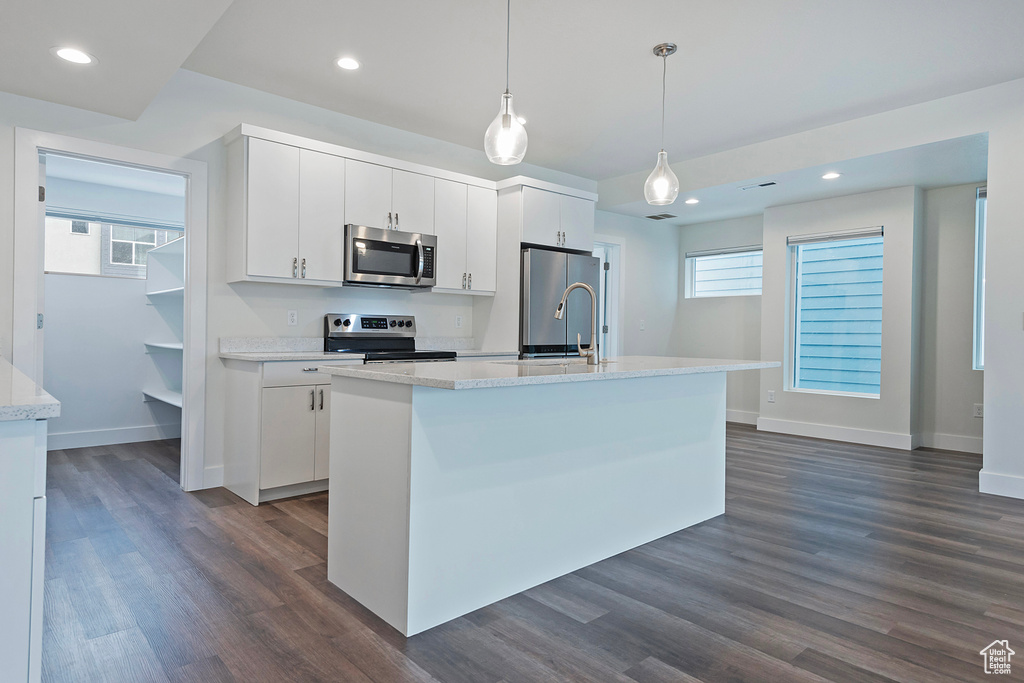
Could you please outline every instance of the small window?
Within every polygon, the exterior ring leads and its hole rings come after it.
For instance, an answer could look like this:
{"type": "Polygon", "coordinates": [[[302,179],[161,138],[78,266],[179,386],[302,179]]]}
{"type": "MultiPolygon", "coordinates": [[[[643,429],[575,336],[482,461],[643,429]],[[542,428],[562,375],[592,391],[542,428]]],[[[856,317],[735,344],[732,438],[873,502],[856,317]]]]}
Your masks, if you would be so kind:
{"type": "Polygon", "coordinates": [[[762,286],[762,271],[763,255],[760,247],[744,247],[735,249],[687,253],[685,262],[686,278],[685,297],[692,298],[715,297],[749,295],[760,295],[762,286]]]}
{"type": "Polygon", "coordinates": [[[90,230],[89,223],[86,221],[71,220],[71,234],[90,235],[90,230]]]}
{"type": "Polygon", "coordinates": [[[806,238],[790,238],[794,280],[793,388],[811,391],[879,396],[881,375],[883,236],[847,237],[828,236],[817,240],[806,238]]]}
{"type": "Polygon", "coordinates": [[[987,210],[987,187],[982,187],[977,189],[976,202],[976,232],[974,322],[974,354],[973,367],[977,370],[984,370],[984,341],[985,285],[986,258],[985,253],[987,210]]]}

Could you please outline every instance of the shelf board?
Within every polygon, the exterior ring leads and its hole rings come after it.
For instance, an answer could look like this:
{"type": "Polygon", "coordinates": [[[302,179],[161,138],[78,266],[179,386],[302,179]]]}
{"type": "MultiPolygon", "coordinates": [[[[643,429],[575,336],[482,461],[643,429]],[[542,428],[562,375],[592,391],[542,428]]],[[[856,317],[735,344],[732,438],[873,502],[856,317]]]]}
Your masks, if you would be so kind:
{"type": "Polygon", "coordinates": [[[184,286],[155,291],[146,293],[146,296],[183,296],[184,290],[184,286]]]}
{"type": "Polygon", "coordinates": [[[163,388],[157,389],[147,389],[143,391],[144,396],[181,408],[183,400],[181,392],[163,388]]]}
{"type": "Polygon", "coordinates": [[[185,237],[181,237],[149,250],[148,255],[171,255],[180,256],[184,254],[185,237]]]}
{"type": "Polygon", "coordinates": [[[170,350],[174,350],[183,351],[183,343],[181,342],[166,343],[150,342],[145,342],[145,346],[155,348],[170,350]]]}

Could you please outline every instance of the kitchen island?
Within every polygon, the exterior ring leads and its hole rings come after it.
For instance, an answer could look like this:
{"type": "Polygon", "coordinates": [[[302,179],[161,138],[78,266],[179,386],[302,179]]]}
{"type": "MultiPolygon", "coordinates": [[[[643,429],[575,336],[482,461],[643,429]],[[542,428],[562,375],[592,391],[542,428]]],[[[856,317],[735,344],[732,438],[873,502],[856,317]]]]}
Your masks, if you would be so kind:
{"type": "Polygon", "coordinates": [[[655,357],[620,357],[593,367],[578,359],[365,365],[320,368],[332,376],[328,556],[328,579],[405,635],[412,635],[534,586],[723,513],[725,501],[726,372],[779,366],[771,362],[655,357]]]}

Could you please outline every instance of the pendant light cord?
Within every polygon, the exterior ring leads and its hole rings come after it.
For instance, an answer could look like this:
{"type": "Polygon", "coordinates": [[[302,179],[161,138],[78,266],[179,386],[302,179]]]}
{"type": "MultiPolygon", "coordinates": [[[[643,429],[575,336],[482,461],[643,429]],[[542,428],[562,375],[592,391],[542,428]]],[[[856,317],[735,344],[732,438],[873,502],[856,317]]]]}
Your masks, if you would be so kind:
{"type": "Polygon", "coordinates": [[[510,49],[510,4],[511,0],[507,0],[507,19],[506,62],[506,93],[509,93],[509,71],[510,49]]]}
{"type": "Polygon", "coordinates": [[[662,151],[664,151],[665,114],[666,94],[666,84],[667,62],[667,55],[663,55],[663,95],[662,110],[661,133],[662,151]]]}

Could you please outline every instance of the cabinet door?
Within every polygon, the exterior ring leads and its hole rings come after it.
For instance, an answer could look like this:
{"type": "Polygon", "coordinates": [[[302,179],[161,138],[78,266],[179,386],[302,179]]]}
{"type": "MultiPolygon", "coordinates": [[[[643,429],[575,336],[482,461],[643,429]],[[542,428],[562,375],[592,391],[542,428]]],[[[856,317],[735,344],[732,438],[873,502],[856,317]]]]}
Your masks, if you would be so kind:
{"type": "Polygon", "coordinates": [[[321,480],[329,477],[330,433],[330,409],[331,387],[330,383],[315,386],[317,406],[315,421],[314,480],[321,480]]]}
{"type": "Polygon", "coordinates": [[[435,178],[428,176],[394,169],[392,179],[392,209],[395,213],[397,224],[396,228],[403,231],[430,234],[434,234],[434,207],[435,203],[434,190],[435,178]]]}
{"type": "Polygon", "coordinates": [[[550,246],[559,246],[559,235],[561,231],[560,212],[560,195],[530,187],[522,187],[522,194],[523,221],[522,230],[522,242],[550,246]]]}
{"type": "Polygon", "coordinates": [[[344,279],[343,264],[343,245],[345,202],[345,158],[308,150],[302,149],[300,154],[299,191],[299,237],[300,279],[303,275],[300,262],[306,262],[305,278],[340,282],[344,279]]]}
{"type": "Polygon", "coordinates": [[[472,276],[472,289],[492,292],[496,290],[497,219],[497,195],[496,191],[469,185],[468,190],[467,251],[467,270],[472,276]]]}
{"type": "Polygon", "coordinates": [[[435,270],[436,276],[436,287],[450,289],[463,289],[463,278],[468,272],[466,263],[467,237],[467,186],[462,183],[440,179],[435,179],[435,203],[434,226],[438,242],[435,270]]]}
{"type": "Polygon", "coordinates": [[[314,460],[316,409],[316,391],[313,385],[267,388],[262,390],[260,466],[260,490],[297,483],[312,481],[314,477],[314,460]]]}
{"type": "Polygon", "coordinates": [[[392,196],[392,168],[347,159],[345,171],[345,223],[378,228],[388,228],[388,214],[392,212],[391,204],[392,196]]]}
{"type": "Polygon", "coordinates": [[[595,219],[595,205],[593,201],[565,195],[560,195],[560,217],[561,229],[565,235],[564,244],[565,248],[587,251],[592,251],[595,219]]]}
{"type": "Polygon", "coordinates": [[[298,257],[299,181],[300,149],[256,138],[248,138],[246,209],[246,235],[247,275],[287,278],[293,278],[293,260],[298,257]]]}

